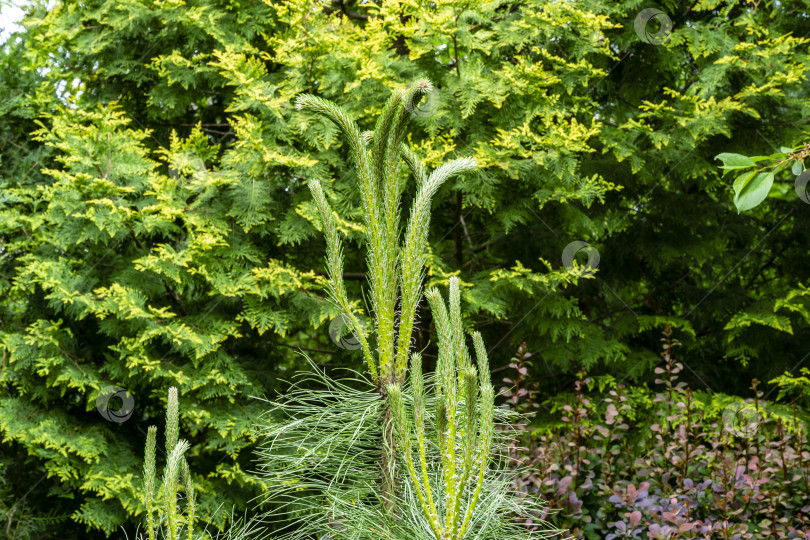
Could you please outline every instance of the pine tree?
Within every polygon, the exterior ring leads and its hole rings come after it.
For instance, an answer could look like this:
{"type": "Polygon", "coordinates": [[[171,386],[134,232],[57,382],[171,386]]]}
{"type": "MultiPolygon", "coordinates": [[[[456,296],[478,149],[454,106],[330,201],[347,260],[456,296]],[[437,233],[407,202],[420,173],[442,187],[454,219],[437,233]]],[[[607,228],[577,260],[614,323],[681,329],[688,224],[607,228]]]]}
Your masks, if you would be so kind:
{"type": "MultiPolygon", "coordinates": [[[[404,93],[395,91],[384,107],[373,133],[362,134],[356,124],[338,106],[311,95],[300,96],[296,107],[317,112],[332,120],[349,142],[359,179],[368,251],[369,283],[375,320],[376,354],[372,353],[364,328],[348,299],[343,278],[342,243],[329,205],[319,182],[311,182],[310,188],[319,210],[327,240],[330,298],[348,319],[352,330],[360,341],[367,366],[384,400],[387,396],[389,385],[401,385],[404,380],[411,347],[414,322],[421,297],[432,197],[447,179],[475,167],[474,159],[462,158],[449,162],[428,174],[411,150],[402,146],[408,118],[417,102],[417,94],[429,94],[433,88],[428,80],[420,80],[404,93]],[[403,239],[399,237],[401,183],[399,178],[400,154],[405,156],[418,187],[403,239]]],[[[393,427],[390,407],[387,403],[383,415],[382,501],[386,509],[392,509],[396,492],[393,427]]]]}
{"type": "MultiPolygon", "coordinates": [[[[538,519],[541,507],[509,492],[510,478],[517,473],[508,469],[489,471],[495,423],[494,395],[486,352],[480,333],[473,334],[478,370],[474,370],[464,341],[458,278],[450,278],[449,310],[435,288],[427,293],[439,334],[439,359],[436,376],[435,423],[441,465],[435,463],[425,439],[425,387],[420,353],[412,351],[413,324],[421,296],[432,195],[450,176],[474,169],[476,163],[467,157],[450,161],[429,173],[418,157],[402,143],[407,121],[421,95],[431,93],[431,82],[421,79],[405,91],[395,91],[387,102],[373,132],[362,133],[349,116],[334,103],[306,94],[296,99],[297,107],[326,116],[340,128],[352,151],[362,198],[374,323],[375,352],[359,313],[354,310],[345,290],[342,242],[335,215],[319,182],[309,184],[318,208],[327,244],[328,292],[360,343],[371,382],[380,402],[371,406],[368,393],[348,386],[352,381],[332,381],[324,373],[314,375],[327,389],[314,392],[300,385],[270,409],[270,416],[284,418],[266,426],[264,433],[263,468],[270,492],[269,500],[293,523],[285,538],[312,537],[388,538],[450,540],[491,537],[496,529],[498,538],[524,538],[532,535],[514,517],[526,515],[538,519]],[[402,239],[399,234],[401,180],[399,173],[400,158],[405,161],[418,187],[402,239]],[[408,416],[403,393],[409,360],[419,452],[420,475],[415,470],[408,416]],[[380,481],[370,486],[367,471],[358,478],[345,472],[371,467],[380,471],[380,481]],[[434,500],[429,470],[440,469],[440,499],[434,500]],[[478,505],[486,479],[489,505],[478,505]],[[414,518],[420,509],[427,525],[414,518]],[[395,465],[404,460],[405,475],[395,465]],[[362,501],[368,498],[379,501],[379,506],[362,501]],[[409,494],[417,493],[418,508],[409,494]],[[376,455],[380,463],[366,459],[376,455]]],[[[536,534],[545,537],[546,529],[536,534]]]]}

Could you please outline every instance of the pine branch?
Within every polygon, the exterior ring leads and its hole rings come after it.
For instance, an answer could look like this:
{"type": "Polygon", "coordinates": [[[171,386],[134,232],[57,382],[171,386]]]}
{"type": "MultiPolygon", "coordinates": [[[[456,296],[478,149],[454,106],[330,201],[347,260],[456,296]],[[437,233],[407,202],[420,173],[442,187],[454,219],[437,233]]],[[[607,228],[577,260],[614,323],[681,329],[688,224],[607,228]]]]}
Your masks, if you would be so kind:
{"type": "Polygon", "coordinates": [[[342,245],[332,213],[331,208],[327,202],[319,182],[313,180],[309,185],[321,216],[323,228],[327,242],[327,266],[329,273],[329,293],[334,303],[348,319],[352,330],[360,342],[369,371],[375,381],[379,384],[379,374],[375,360],[365,335],[365,330],[350,306],[343,278],[343,264],[342,245]]]}

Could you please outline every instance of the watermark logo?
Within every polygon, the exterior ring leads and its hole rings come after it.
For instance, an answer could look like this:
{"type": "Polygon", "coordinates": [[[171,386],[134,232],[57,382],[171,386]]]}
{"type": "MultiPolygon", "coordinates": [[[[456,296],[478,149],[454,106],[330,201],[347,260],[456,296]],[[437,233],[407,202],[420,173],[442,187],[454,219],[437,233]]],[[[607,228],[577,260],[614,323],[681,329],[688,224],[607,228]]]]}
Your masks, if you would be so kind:
{"type": "Polygon", "coordinates": [[[429,93],[425,94],[416,93],[404,103],[404,108],[413,115],[422,118],[426,118],[432,116],[438,108],[440,103],[440,93],[438,89],[434,88],[429,93]]]}
{"type": "Polygon", "coordinates": [[[351,327],[350,320],[345,314],[341,314],[330,323],[329,328],[329,334],[331,339],[335,345],[343,349],[354,350],[361,348],[361,344],[355,333],[350,332],[351,327]]]}
{"type": "Polygon", "coordinates": [[[673,24],[669,16],[661,10],[654,8],[648,8],[641,11],[637,16],[634,22],[634,28],[636,33],[641,40],[649,44],[655,45],[659,45],[667,41],[672,32],[673,24]],[[657,24],[658,30],[655,32],[651,32],[657,24]]]}
{"type": "Polygon", "coordinates": [[[169,167],[169,176],[189,189],[198,190],[203,187],[206,180],[205,175],[208,171],[204,161],[200,157],[189,152],[177,154],[172,156],[169,167]]]}
{"type": "Polygon", "coordinates": [[[810,204],[810,196],[807,191],[807,186],[810,181],[810,170],[806,170],[798,175],[794,183],[794,188],[797,195],[804,203],[810,204]]]}
{"type": "Polygon", "coordinates": [[[726,431],[739,437],[748,438],[752,437],[756,432],[763,419],[753,403],[738,401],[727,406],[722,413],[723,429],[726,431]]]}
{"type": "Polygon", "coordinates": [[[562,261],[565,268],[571,270],[574,266],[574,260],[577,254],[583,252],[587,254],[588,259],[585,265],[585,270],[584,275],[593,275],[598,267],[600,262],[600,256],[597,250],[587,242],[581,241],[575,241],[568,244],[564,249],[562,255],[562,261]]]}
{"type": "Polygon", "coordinates": [[[96,400],[96,405],[98,410],[102,417],[111,422],[120,423],[126,422],[131,416],[134,410],[135,401],[133,396],[125,389],[119,386],[108,386],[102,389],[96,400]]]}

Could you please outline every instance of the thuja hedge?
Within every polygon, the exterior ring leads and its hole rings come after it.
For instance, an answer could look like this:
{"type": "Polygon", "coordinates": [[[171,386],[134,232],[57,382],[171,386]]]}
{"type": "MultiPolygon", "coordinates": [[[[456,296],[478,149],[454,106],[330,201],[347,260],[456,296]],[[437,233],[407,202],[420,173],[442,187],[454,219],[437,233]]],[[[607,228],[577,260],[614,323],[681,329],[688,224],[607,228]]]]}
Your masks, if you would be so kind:
{"type": "MultiPolygon", "coordinates": [[[[306,348],[318,362],[361,367],[361,356],[334,346],[326,328],[336,313],[325,300],[321,235],[307,181],[319,179],[348,236],[346,278],[362,277],[366,266],[357,245],[362,236],[357,182],[334,126],[294,111],[293,98],[304,92],[335,100],[368,130],[391,90],[426,76],[437,85],[439,99],[416,109],[409,144],[433,166],[461,155],[474,155],[481,169],[442,188],[437,195],[429,239],[427,286],[445,286],[451,274],[460,276],[465,317],[483,332],[494,368],[505,363],[514,345],[524,340],[543,354],[532,371],[554,392],[579,365],[632,378],[645,377],[657,360],[657,330],[668,321],[682,333],[684,362],[715,390],[744,392],[751,377],[767,380],[796,365],[809,349],[807,293],[794,269],[807,267],[807,215],[803,202],[790,198],[770,201],[749,215],[737,216],[712,158],[721,152],[760,153],[763,145],[791,146],[807,138],[807,21],[802,2],[661,2],[661,10],[673,23],[671,34],[633,25],[644,6],[639,1],[366,3],[210,1],[153,3],[97,0],[31,5],[24,31],[3,46],[1,60],[0,341],[1,514],[5,523],[52,531],[105,535],[144,513],[137,498],[139,455],[148,425],[164,410],[168,387],[178,386],[185,403],[180,422],[196,484],[198,515],[221,526],[225,513],[210,517],[220,503],[242,507],[262,490],[250,474],[251,427],[262,408],[247,396],[278,392],[278,379],[300,362],[295,349],[306,348]],[[135,401],[132,416],[120,423],[108,421],[96,411],[96,400],[110,384],[129,390],[135,401]],[[593,280],[562,265],[561,253],[573,241],[589,242],[602,258],[593,280]]],[[[418,350],[428,345],[434,327],[426,315],[414,330],[418,350]]],[[[415,183],[403,177],[403,189],[412,196],[415,183]]]]}

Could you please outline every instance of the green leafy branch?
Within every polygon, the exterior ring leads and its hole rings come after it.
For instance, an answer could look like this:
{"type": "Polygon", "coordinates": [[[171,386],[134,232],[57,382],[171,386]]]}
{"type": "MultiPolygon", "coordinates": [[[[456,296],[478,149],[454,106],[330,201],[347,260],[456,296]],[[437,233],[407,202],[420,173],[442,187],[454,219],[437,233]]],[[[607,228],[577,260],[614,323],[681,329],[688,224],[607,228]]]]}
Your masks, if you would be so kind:
{"type": "Polygon", "coordinates": [[[789,168],[792,174],[798,176],[806,169],[805,160],[810,154],[810,143],[802,147],[794,148],[781,147],[780,152],[765,156],[748,156],[732,153],[722,153],[714,158],[722,161],[723,176],[732,172],[739,174],[733,184],[734,194],[734,203],[739,213],[754,208],[764,201],[770,192],[777,174],[789,168]]]}

